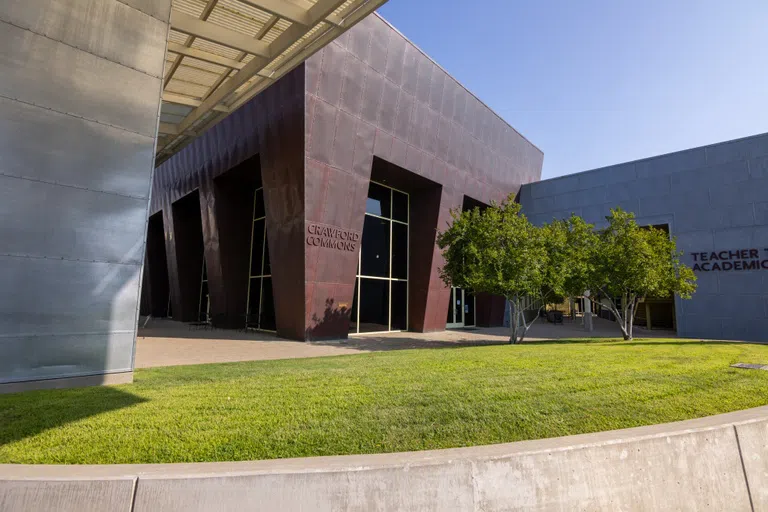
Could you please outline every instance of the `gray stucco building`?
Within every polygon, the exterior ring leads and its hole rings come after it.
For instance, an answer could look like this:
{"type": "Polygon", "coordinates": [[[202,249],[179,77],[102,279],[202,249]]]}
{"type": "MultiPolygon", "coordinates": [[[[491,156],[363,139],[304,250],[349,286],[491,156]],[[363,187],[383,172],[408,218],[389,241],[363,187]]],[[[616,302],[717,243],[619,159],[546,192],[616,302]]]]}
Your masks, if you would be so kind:
{"type": "Polygon", "coordinates": [[[524,212],[536,225],[575,214],[598,226],[603,225],[610,209],[617,206],[635,213],[641,225],[667,225],[684,253],[683,261],[695,269],[699,287],[691,300],[674,299],[678,334],[684,337],[768,341],[768,134],[755,136],[650,158],[524,185],[519,195],[524,212]]]}

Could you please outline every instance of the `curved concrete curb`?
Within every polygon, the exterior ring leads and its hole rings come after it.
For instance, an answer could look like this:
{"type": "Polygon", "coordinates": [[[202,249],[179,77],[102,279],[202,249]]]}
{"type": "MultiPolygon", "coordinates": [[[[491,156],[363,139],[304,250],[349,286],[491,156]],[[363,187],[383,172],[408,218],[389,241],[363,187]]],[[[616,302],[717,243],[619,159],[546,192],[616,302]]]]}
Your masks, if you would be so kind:
{"type": "Polygon", "coordinates": [[[681,422],[591,434],[505,444],[434,451],[224,463],[94,466],[48,466],[0,465],[0,510],[29,511],[45,510],[74,511],[120,510],[131,511],[303,510],[307,511],[368,510],[442,510],[726,510],[731,511],[768,510],[768,406],[681,422]]]}

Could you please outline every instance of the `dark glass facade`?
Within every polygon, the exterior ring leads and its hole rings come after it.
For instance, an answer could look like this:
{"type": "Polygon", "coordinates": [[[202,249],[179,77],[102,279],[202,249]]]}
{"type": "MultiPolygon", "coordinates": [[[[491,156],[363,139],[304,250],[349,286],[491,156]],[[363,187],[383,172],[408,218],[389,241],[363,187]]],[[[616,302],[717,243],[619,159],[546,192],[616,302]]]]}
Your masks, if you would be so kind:
{"type": "Polygon", "coordinates": [[[406,330],[408,323],[407,318],[408,304],[408,239],[409,199],[408,194],[371,181],[367,200],[364,225],[356,283],[352,314],[349,329],[349,333],[364,333],[406,330]]]}
{"type": "Polygon", "coordinates": [[[247,316],[244,320],[246,327],[261,330],[272,331],[276,329],[271,270],[268,242],[266,234],[266,220],[263,188],[261,187],[254,191],[253,223],[250,253],[250,274],[248,278],[248,287],[247,316]]]}

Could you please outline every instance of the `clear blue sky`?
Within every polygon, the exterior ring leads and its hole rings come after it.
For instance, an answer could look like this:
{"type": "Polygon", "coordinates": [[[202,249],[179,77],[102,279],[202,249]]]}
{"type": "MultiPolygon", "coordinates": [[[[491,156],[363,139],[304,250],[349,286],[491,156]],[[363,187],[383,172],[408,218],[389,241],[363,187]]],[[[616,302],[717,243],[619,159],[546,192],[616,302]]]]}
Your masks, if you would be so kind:
{"type": "Polygon", "coordinates": [[[768,132],[768,0],[390,0],[378,12],[545,153],[543,177],[548,178],[764,132],[768,132]]]}

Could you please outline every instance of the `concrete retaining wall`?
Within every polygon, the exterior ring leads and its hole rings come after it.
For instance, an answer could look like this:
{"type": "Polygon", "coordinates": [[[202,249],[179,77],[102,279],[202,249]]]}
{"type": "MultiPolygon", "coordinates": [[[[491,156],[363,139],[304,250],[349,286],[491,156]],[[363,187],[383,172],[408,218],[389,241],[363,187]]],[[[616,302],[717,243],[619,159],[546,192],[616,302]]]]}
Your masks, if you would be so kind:
{"type": "Polygon", "coordinates": [[[554,510],[768,510],[768,406],[683,422],[592,434],[498,445],[423,452],[230,463],[94,466],[0,466],[0,510],[28,511],[47,510],[70,511],[103,510],[145,511],[152,510],[188,511],[245,510],[347,511],[554,510]]]}

